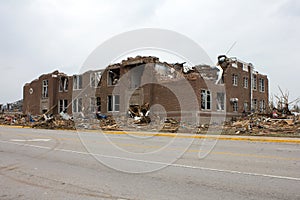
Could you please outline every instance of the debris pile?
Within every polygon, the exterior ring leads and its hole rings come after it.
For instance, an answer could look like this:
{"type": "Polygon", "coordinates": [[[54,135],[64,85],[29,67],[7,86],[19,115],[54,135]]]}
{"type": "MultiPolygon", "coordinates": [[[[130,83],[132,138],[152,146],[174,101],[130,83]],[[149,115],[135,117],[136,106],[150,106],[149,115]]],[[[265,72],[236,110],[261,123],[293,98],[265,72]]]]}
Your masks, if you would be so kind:
{"type": "Polygon", "coordinates": [[[289,115],[284,118],[273,118],[266,115],[255,115],[253,114],[245,118],[241,118],[233,122],[230,122],[224,125],[224,132],[230,134],[230,133],[239,134],[265,135],[271,135],[300,136],[300,123],[299,116],[291,115],[289,115]]]}
{"type": "Polygon", "coordinates": [[[43,115],[44,116],[37,121],[32,123],[31,127],[34,128],[51,129],[58,129],[71,130],[75,130],[75,124],[73,120],[71,119],[69,119],[67,120],[60,116],[56,117],[51,116],[43,115]]]}
{"type": "Polygon", "coordinates": [[[180,123],[175,119],[171,118],[167,118],[164,122],[163,127],[162,126],[161,132],[170,132],[174,133],[177,132],[180,126],[180,123]]]}
{"type": "Polygon", "coordinates": [[[149,109],[150,109],[149,103],[146,103],[141,106],[137,105],[131,105],[128,110],[129,117],[134,119],[133,123],[136,124],[149,124],[151,121],[151,119],[149,115],[150,111],[149,109]]]}
{"type": "Polygon", "coordinates": [[[104,116],[98,120],[100,120],[100,128],[103,130],[119,130],[119,126],[116,122],[113,116],[104,116]]]}

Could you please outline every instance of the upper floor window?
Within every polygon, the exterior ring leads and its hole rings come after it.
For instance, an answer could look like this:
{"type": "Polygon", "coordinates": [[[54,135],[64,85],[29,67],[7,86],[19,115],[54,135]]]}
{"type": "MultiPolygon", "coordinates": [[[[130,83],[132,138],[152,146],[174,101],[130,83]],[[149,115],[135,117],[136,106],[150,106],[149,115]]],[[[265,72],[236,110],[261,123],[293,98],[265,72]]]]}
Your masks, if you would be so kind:
{"type": "Polygon", "coordinates": [[[252,85],[252,89],[255,90],[257,89],[257,75],[255,74],[253,74],[253,80],[252,85]]]}
{"type": "Polygon", "coordinates": [[[265,90],[265,80],[262,78],[260,78],[259,81],[259,90],[260,92],[264,92],[265,90]]]}
{"type": "Polygon", "coordinates": [[[244,77],[243,80],[243,86],[244,88],[248,88],[248,77],[244,77]]]}
{"type": "Polygon", "coordinates": [[[248,73],[248,65],[244,63],[243,66],[243,71],[247,71],[248,73]]]}
{"type": "Polygon", "coordinates": [[[74,75],[73,78],[73,89],[75,90],[79,89],[82,89],[82,75],[74,75]]]}
{"type": "Polygon", "coordinates": [[[232,67],[237,68],[238,68],[237,62],[233,62],[232,65],[232,67]]]}
{"type": "Polygon", "coordinates": [[[232,76],[232,84],[235,86],[239,85],[238,84],[238,75],[234,74],[232,76]]]}
{"type": "Polygon", "coordinates": [[[42,98],[48,98],[48,80],[43,80],[42,85],[42,98]]]}
{"type": "Polygon", "coordinates": [[[207,109],[207,110],[211,109],[211,92],[208,90],[201,90],[201,109],[207,109]]]}
{"type": "Polygon", "coordinates": [[[59,90],[60,92],[64,91],[68,91],[68,77],[60,77],[59,82],[59,90]]]}
{"type": "Polygon", "coordinates": [[[109,69],[108,72],[108,85],[116,85],[118,82],[120,78],[120,68],[116,68],[118,69],[109,69]]]}
{"type": "Polygon", "coordinates": [[[94,72],[90,73],[90,86],[94,88],[95,88],[97,87],[99,82],[100,82],[101,76],[101,72],[94,72]]]}

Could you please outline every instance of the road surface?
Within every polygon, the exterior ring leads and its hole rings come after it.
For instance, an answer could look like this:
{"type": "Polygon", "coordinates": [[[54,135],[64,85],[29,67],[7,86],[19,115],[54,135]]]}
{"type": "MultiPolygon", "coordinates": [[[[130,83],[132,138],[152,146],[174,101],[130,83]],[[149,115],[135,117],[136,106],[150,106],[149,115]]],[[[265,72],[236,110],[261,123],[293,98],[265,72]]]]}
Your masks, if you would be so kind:
{"type": "Polygon", "coordinates": [[[79,131],[67,131],[47,130],[0,127],[0,199],[155,199],[231,199],[300,199],[300,144],[236,141],[224,140],[220,141],[186,138],[180,138],[119,134],[103,134],[96,131],[83,132],[79,131]]]}

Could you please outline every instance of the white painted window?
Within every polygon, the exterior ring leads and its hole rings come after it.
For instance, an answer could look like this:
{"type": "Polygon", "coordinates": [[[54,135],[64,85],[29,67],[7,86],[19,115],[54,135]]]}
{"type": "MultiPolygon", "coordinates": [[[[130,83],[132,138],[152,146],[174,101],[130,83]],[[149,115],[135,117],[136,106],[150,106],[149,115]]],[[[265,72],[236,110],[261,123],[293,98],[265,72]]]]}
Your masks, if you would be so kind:
{"type": "Polygon", "coordinates": [[[265,80],[262,78],[260,78],[259,81],[259,91],[261,92],[265,92],[265,80]]]}
{"type": "Polygon", "coordinates": [[[212,109],[211,108],[211,92],[208,90],[201,90],[201,109],[208,110],[212,109]]]}
{"type": "Polygon", "coordinates": [[[60,77],[59,82],[59,92],[68,91],[68,77],[60,77]]]}
{"type": "Polygon", "coordinates": [[[82,75],[74,75],[73,78],[73,90],[77,90],[82,89],[82,75]]]}
{"type": "Polygon", "coordinates": [[[63,112],[66,112],[68,104],[68,100],[64,99],[62,99],[58,101],[58,110],[59,108],[58,112],[60,113],[63,112]]]}
{"type": "Polygon", "coordinates": [[[238,84],[238,75],[234,74],[232,76],[232,84],[235,86],[239,85],[238,84]]]}
{"type": "Polygon", "coordinates": [[[253,74],[253,80],[252,85],[252,89],[255,90],[257,89],[257,75],[255,74],[253,74]]]}
{"type": "Polygon", "coordinates": [[[42,84],[43,82],[42,87],[42,98],[48,98],[48,80],[43,80],[42,84]]]}
{"type": "Polygon", "coordinates": [[[244,88],[248,88],[248,77],[244,77],[243,80],[243,86],[244,88]]]}
{"type": "Polygon", "coordinates": [[[107,110],[110,112],[118,112],[119,110],[120,103],[119,96],[120,95],[109,95],[107,101],[107,110]]]}
{"type": "Polygon", "coordinates": [[[217,101],[216,99],[217,106],[217,110],[222,111],[226,110],[225,109],[225,94],[223,93],[219,93],[218,91],[217,96],[217,101]]]}
{"type": "Polygon", "coordinates": [[[260,102],[260,111],[263,112],[264,112],[266,108],[265,102],[266,101],[262,100],[260,102]]]}
{"type": "Polygon", "coordinates": [[[99,82],[100,82],[101,76],[101,72],[94,72],[90,73],[90,86],[94,88],[95,88],[97,87],[99,82]]]}
{"type": "Polygon", "coordinates": [[[72,108],[74,113],[78,112],[82,112],[82,98],[77,98],[73,100],[72,104],[72,108]]]}

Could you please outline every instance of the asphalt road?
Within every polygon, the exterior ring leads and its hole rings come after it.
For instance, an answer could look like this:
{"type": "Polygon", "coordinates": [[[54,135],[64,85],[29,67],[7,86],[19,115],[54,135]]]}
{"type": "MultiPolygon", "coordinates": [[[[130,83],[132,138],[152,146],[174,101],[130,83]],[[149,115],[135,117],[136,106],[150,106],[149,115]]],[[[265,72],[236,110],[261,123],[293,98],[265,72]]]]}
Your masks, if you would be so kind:
{"type": "Polygon", "coordinates": [[[188,138],[160,137],[151,135],[115,134],[104,134],[94,131],[90,132],[46,130],[0,127],[0,199],[155,199],[265,199],[300,199],[300,144],[279,143],[215,140],[208,140],[188,138]]]}

